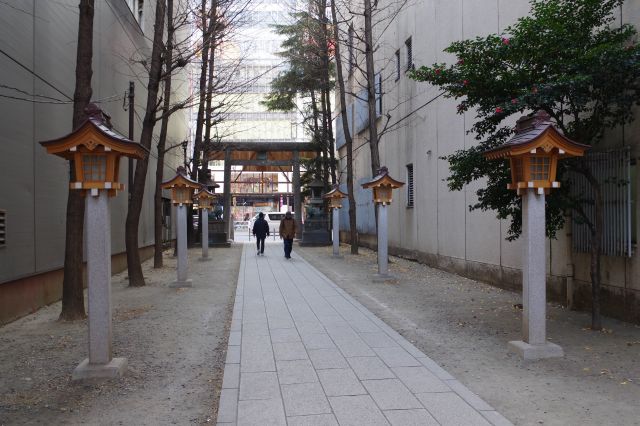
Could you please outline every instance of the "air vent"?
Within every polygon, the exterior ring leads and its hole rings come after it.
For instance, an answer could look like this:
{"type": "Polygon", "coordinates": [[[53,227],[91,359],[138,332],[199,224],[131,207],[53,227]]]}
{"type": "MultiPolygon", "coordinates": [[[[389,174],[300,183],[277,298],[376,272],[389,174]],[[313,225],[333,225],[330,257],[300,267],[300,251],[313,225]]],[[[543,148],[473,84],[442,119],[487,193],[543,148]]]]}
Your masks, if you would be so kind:
{"type": "Polygon", "coordinates": [[[4,210],[0,210],[0,248],[5,247],[6,245],[6,211],[4,210]]]}

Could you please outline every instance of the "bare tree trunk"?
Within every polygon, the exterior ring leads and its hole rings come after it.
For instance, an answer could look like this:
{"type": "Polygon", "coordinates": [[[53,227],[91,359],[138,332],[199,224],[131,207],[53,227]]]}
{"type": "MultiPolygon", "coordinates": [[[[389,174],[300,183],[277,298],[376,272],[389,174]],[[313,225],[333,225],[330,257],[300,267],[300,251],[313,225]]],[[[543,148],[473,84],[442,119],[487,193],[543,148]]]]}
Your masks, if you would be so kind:
{"type": "Polygon", "coordinates": [[[212,108],[213,84],[214,77],[215,45],[216,5],[216,0],[211,0],[210,22],[209,25],[210,30],[209,33],[210,45],[207,70],[208,72],[208,81],[206,87],[206,108],[205,106],[206,115],[204,124],[205,132],[202,154],[201,168],[198,181],[201,183],[205,183],[208,167],[208,161],[207,157],[211,144],[211,119],[213,111],[212,108]]]}
{"type": "Polygon", "coordinates": [[[364,0],[365,41],[365,54],[368,103],[369,135],[369,141],[371,156],[371,161],[372,175],[375,176],[380,168],[380,159],[378,145],[378,135],[376,121],[375,79],[374,57],[373,54],[372,13],[371,0],[364,0]]]}
{"type": "Polygon", "coordinates": [[[167,41],[164,59],[166,75],[164,81],[164,102],[162,111],[163,113],[159,138],[157,146],[157,153],[158,157],[157,161],[154,200],[154,268],[162,268],[163,264],[163,250],[162,231],[163,227],[162,206],[162,186],[163,177],[166,140],[170,115],[168,113],[170,108],[172,75],[171,71],[173,58],[173,39],[175,31],[173,20],[173,0],[167,0],[167,41]]]}
{"type": "Polygon", "coordinates": [[[329,42],[328,25],[326,13],[327,0],[321,0],[320,4],[319,17],[321,21],[321,34],[322,54],[323,68],[322,73],[324,97],[326,107],[324,116],[325,122],[325,141],[329,155],[328,162],[331,180],[331,184],[335,185],[337,180],[336,171],[333,131],[332,128],[332,112],[330,96],[331,96],[330,77],[329,46],[329,42]]]}
{"type": "Polygon", "coordinates": [[[356,204],[354,191],[353,164],[353,142],[349,127],[346,107],[345,82],[344,84],[343,72],[339,34],[337,14],[335,4],[335,0],[330,0],[333,25],[333,30],[335,42],[335,52],[338,89],[340,100],[340,111],[342,119],[342,124],[347,152],[347,187],[349,206],[350,240],[352,254],[358,254],[358,238],[356,216],[356,204]]]}
{"type": "Polygon", "coordinates": [[[320,132],[319,128],[318,119],[319,114],[315,90],[310,91],[312,109],[313,121],[313,128],[315,140],[317,144],[316,153],[317,157],[315,175],[315,179],[321,180],[322,166],[322,146],[321,139],[319,134],[320,132]]]}
{"type": "MultiPolygon", "coordinates": [[[[85,200],[81,191],[69,189],[68,194],[66,220],[65,257],[64,261],[62,307],[59,320],[73,320],[85,318],[84,298],[83,263],[83,237],[85,206],[85,200]]],[[[92,94],[91,82],[92,78],[92,72],[94,0],[80,0],[79,7],[78,40],[77,50],[76,77],[74,96],[72,126],[74,130],[80,126],[86,118],[85,108],[89,104],[92,94]]],[[[70,171],[70,181],[76,181],[74,161],[69,163],[70,171]]]]}
{"type": "Polygon", "coordinates": [[[328,126],[330,126],[330,122],[328,119],[328,115],[330,115],[327,105],[327,97],[328,93],[323,87],[321,90],[321,99],[322,117],[321,115],[322,123],[322,151],[323,163],[322,161],[323,169],[323,177],[322,182],[324,183],[325,191],[327,191],[329,187],[329,178],[330,174],[329,170],[328,135],[328,126]]]}
{"type": "Polygon", "coordinates": [[[600,292],[601,294],[601,245],[604,222],[603,211],[603,198],[601,186],[591,171],[586,171],[585,176],[593,189],[595,194],[594,206],[595,214],[595,222],[591,228],[591,242],[590,265],[590,270],[592,289],[592,330],[598,331],[602,329],[601,317],[600,313],[601,307],[600,292]]]}
{"type": "MultiPolygon", "coordinates": [[[[138,238],[139,221],[141,212],[149,159],[147,155],[144,159],[137,161],[131,197],[129,202],[125,228],[125,238],[129,279],[129,286],[145,286],[140,260],[138,238]]],[[[156,5],[153,44],[150,63],[146,111],[142,125],[140,144],[150,150],[156,118],[157,99],[162,68],[164,21],[166,13],[166,5],[165,0],[157,0],[156,5]]]]}
{"type": "Polygon", "coordinates": [[[200,158],[200,152],[202,149],[202,139],[204,124],[205,106],[207,82],[207,73],[210,44],[211,30],[211,20],[207,23],[207,17],[206,6],[207,0],[202,0],[201,9],[201,23],[203,30],[203,44],[201,58],[201,66],[199,84],[199,97],[198,110],[196,120],[196,127],[194,143],[193,162],[193,166],[191,172],[191,179],[197,181],[197,176],[200,158]]]}

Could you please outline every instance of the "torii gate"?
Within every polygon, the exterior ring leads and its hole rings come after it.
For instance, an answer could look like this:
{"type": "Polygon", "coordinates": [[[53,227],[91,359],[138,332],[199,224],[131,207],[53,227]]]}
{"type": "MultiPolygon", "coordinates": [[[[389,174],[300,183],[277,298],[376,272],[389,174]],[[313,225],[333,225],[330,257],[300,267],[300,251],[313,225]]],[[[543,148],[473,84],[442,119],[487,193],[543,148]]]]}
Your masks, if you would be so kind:
{"type": "Polygon", "coordinates": [[[302,235],[302,207],[300,177],[300,159],[316,158],[316,148],[312,143],[304,142],[265,142],[261,141],[245,142],[220,141],[215,143],[209,149],[208,160],[224,160],[224,184],[223,189],[224,193],[223,216],[225,230],[230,236],[232,223],[230,215],[232,195],[231,190],[231,166],[242,166],[244,171],[254,171],[293,172],[292,182],[294,197],[294,216],[296,223],[298,238],[302,235]]]}

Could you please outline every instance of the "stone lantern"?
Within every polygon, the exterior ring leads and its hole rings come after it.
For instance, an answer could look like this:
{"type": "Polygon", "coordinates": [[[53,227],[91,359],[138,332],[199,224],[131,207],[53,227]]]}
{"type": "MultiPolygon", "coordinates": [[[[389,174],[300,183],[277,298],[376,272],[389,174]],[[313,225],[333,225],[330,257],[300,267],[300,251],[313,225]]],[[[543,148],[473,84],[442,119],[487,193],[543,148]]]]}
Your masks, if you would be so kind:
{"type": "Polygon", "coordinates": [[[522,231],[524,247],[523,258],[523,340],[509,342],[509,347],[525,359],[537,359],[563,356],[563,348],[546,340],[546,261],[545,238],[545,195],[553,188],[558,188],[561,184],[555,180],[558,160],[567,157],[583,156],[588,146],[577,143],[565,137],[552,123],[549,115],[542,110],[533,115],[522,117],[517,123],[515,136],[503,145],[484,152],[485,159],[494,160],[509,159],[512,181],[507,188],[514,190],[522,197],[522,231]]]}
{"type": "Polygon", "coordinates": [[[339,209],[342,208],[342,200],[348,195],[340,191],[338,185],[335,185],[333,189],[324,195],[323,198],[329,200],[329,206],[333,211],[333,238],[333,257],[339,257],[339,209]]]}
{"type": "Polygon", "coordinates": [[[208,252],[209,244],[208,221],[209,212],[212,207],[212,203],[216,196],[205,187],[207,186],[202,186],[194,195],[195,199],[198,200],[198,207],[201,211],[202,218],[200,224],[202,234],[201,238],[202,242],[202,255],[201,260],[205,261],[209,259],[208,252]]]}
{"type": "Polygon", "coordinates": [[[181,166],[178,167],[176,176],[170,180],[162,183],[162,189],[171,189],[172,193],[172,203],[177,206],[177,252],[178,256],[177,281],[171,284],[172,287],[191,287],[191,280],[187,278],[188,273],[187,254],[187,211],[186,204],[192,204],[194,191],[201,188],[201,184],[190,179],[186,175],[186,169],[181,166]]]}
{"type": "Polygon", "coordinates": [[[71,378],[75,380],[89,378],[107,378],[121,376],[127,368],[127,358],[112,358],[111,272],[111,224],[109,199],[125,186],[118,182],[120,158],[123,156],[142,160],[148,153],[145,148],[112,130],[109,117],[94,104],[89,104],[85,110],[88,117],[78,128],[68,135],[58,139],[41,142],[42,146],[46,148],[48,153],[73,161],[75,181],[70,183],[70,189],[82,191],[86,196],[85,231],[88,291],[89,356],[76,367],[71,378]]]}
{"type": "Polygon", "coordinates": [[[331,235],[329,231],[329,220],[324,206],[325,202],[323,198],[323,191],[325,184],[317,179],[305,185],[311,193],[305,204],[305,218],[300,246],[324,246],[330,244],[331,235]]]}
{"type": "Polygon", "coordinates": [[[382,166],[379,170],[378,175],[368,182],[361,185],[366,189],[372,189],[374,203],[378,205],[378,278],[385,279],[389,277],[388,270],[388,219],[387,206],[391,204],[392,200],[392,190],[398,188],[402,187],[405,183],[395,180],[389,176],[387,167],[382,166]]]}

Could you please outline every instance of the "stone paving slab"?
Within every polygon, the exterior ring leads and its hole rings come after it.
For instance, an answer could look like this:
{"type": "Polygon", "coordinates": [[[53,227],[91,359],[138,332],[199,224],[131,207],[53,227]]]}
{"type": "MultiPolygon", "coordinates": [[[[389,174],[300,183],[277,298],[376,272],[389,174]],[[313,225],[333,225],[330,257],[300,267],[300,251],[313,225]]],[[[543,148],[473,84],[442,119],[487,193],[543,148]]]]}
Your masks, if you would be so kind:
{"type": "Polygon", "coordinates": [[[232,426],[261,425],[363,425],[488,425],[501,426],[512,424],[437,364],[294,252],[292,259],[286,260],[280,252],[281,246],[269,245],[264,256],[256,256],[252,245],[246,244],[243,251],[226,362],[217,423],[232,426]]]}

